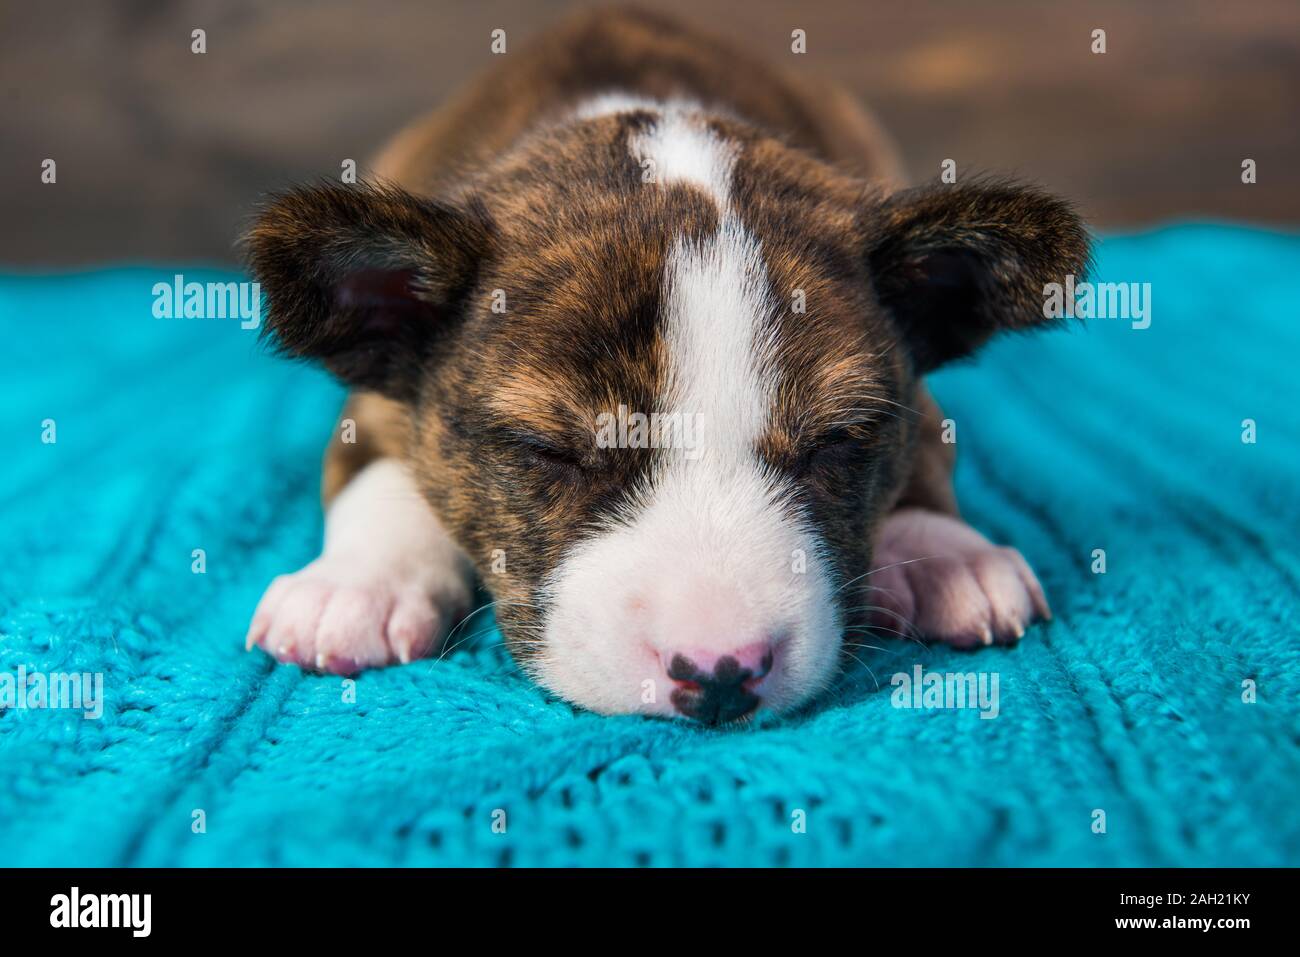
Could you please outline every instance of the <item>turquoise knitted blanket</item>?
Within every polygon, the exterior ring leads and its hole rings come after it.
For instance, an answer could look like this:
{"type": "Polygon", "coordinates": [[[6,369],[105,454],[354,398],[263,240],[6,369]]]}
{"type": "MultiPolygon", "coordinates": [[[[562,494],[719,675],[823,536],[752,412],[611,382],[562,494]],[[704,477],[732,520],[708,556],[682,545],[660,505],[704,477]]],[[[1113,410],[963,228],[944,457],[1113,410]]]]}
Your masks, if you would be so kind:
{"type": "Polygon", "coordinates": [[[958,427],[958,488],[968,519],[993,538],[1018,545],[1038,571],[1057,615],[1014,648],[962,653],[881,638],[866,643],[830,695],[805,712],[732,730],[582,713],[541,693],[513,667],[489,621],[463,629],[446,658],[362,675],[353,685],[278,665],[241,647],[248,617],[268,580],[315,557],[321,532],[318,462],[343,394],[322,373],[270,358],[236,319],[155,318],[155,283],[237,279],[217,271],[147,268],[0,278],[3,468],[0,475],[0,694],[73,673],[100,677],[79,710],[13,695],[0,712],[0,865],[1255,865],[1300,863],[1300,415],[1299,237],[1226,227],[1186,226],[1103,241],[1096,280],[1151,283],[1150,327],[1116,319],[996,344],[978,362],[936,376],[935,391],[958,427]],[[973,671],[999,679],[996,719],[973,708],[901,708],[896,678],[973,671]]]}

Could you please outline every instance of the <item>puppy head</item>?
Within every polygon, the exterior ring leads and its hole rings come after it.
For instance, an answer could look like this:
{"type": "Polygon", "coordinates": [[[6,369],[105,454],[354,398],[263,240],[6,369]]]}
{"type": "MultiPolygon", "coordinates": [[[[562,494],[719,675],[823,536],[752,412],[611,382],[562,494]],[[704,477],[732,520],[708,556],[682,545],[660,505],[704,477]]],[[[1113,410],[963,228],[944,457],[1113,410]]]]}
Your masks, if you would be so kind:
{"type": "Polygon", "coordinates": [[[881,197],[798,152],[715,120],[639,110],[580,122],[522,145],[462,193],[439,201],[376,186],[323,186],[294,191],[271,202],[248,238],[252,268],[269,297],[268,327],[285,351],[320,361],[350,386],[382,392],[408,405],[414,427],[409,459],[425,493],[498,600],[497,619],[517,659],[543,686],[596,711],[680,714],[710,722],[741,718],[760,706],[789,710],[814,696],[835,675],[843,630],[864,618],[874,527],[908,478],[916,432],[913,396],[919,374],[971,353],[996,332],[1041,324],[1043,286],[1085,269],[1087,234],[1068,207],[1031,189],[1005,184],[929,187],[881,197]]]}

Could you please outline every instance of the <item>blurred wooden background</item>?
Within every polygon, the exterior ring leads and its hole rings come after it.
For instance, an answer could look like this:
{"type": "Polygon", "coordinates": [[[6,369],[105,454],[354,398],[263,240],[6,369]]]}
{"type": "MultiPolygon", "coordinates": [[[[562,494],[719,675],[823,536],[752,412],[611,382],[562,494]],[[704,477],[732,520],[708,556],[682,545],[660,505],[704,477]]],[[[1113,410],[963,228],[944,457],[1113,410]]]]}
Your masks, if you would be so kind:
{"type": "MultiPolygon", "coordinates": [[[[344,157],[364,162],[398,125],[435,105],[465,77],[489,64],[489,31],[504,28],[513,47],[575,5],[557,0],[230,0],[219,2],[3,0],[0,4],[0,199],[0,264],[78,264],[111,260],[228,261],[241,224],[259,193],[314,174],[336,176],[344,157]],[[47,156],[58,160],[58,184],[40,184],[40,163],[47,156]],[[190,54],[190,32],[197,26],[207,30],[207,54],[190,54]]],[[[809,49],[798,65],[844,82],[871,104],[897,138],[915,180],[934,177],[947,156],[965,173],[978,169],[1015,171],[1075,199],[1095,226],[1114,229],[1174,218],[1211,218],[1295,225],[1300,222],[1300,4],[1294,0],[1095,0],[1091,2],[898,0],[778,3],[771,0],[665,0],[644,5],[679,13],[740,44],[788,60],[791,29],[806,29],[809,49]],[[1239,165],[1246,156],[1258,161],[1258,185],[1242,186],[1239,165]],[[1106,29],[1108,53],[1094,56],[1089,50],[1092,29],[1106,29]]]]}

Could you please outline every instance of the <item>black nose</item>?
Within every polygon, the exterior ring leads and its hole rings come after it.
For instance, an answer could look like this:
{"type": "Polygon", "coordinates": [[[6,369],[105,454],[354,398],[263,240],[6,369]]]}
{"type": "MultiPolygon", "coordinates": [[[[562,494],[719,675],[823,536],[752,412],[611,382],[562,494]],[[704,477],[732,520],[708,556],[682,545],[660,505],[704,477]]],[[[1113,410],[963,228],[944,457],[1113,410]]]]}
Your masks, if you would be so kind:
{"type": "Polygon", "coordinates": [[[753,671],[742,667],[734,656],[724,656],[719,659],[711,672],[706,672],[685,656],[678,654],[671,659],[667,674],[677,684],[670,696],[671,703],[682,715],[711,725],[734,721],[752,712],[759,703],[760,698],[745,687],[745,683],[755,675],[753,671]]]}

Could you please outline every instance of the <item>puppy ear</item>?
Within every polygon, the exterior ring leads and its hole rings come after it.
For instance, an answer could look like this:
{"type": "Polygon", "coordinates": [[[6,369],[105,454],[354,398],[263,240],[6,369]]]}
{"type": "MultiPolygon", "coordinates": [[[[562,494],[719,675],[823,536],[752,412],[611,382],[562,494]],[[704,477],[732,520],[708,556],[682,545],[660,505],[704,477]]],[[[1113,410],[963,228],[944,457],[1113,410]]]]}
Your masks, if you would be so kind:
{"type": "Polygon", "coordinates": [[[426,361],[462,311],[490,245],[490,221],[484,209],[464,208],[417,197],[392,186],[326,184],[289,190],[266,203],[244,240],[249,268],[267,297],[268,315],[263,329],[284,352],[319,361],[345,383],[407,401],[415,397],[426,361]]]}
{"type": "Polygon", "coordinates": [[[914,356],[918,372],[926,372],[946,362],[969,355],[1000,330],[1024,330],[1052,321],[1044,317],[1045,286],[1071,274],[1081,280],[1088,268],[1090,242],[1085,226],[1068,204],[1032,188],[1006,183],[980,183],[960,186],[931,186],[898,192],[867,214],[868,260],[878,296],[899,327],[914,356]]]}

